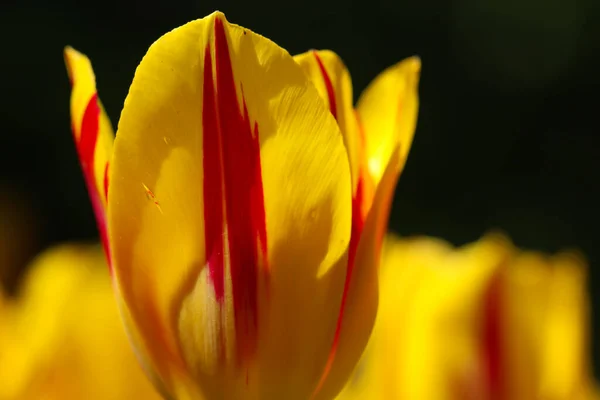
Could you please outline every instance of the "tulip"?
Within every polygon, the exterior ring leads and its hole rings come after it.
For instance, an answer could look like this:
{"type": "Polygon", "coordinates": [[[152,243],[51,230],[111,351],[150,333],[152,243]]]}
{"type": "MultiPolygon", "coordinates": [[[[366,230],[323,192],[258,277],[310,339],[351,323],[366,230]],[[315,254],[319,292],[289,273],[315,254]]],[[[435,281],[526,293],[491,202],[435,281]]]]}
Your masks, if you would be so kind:
{"type": "Polygon", "coordinates": [[[416,121],[419,62],[415,58],[384,72],[365,92],[354,115],[347,71],[338,69],[339,59],[329,52],[313,52],[295,59],[268,39],[229,22],[219,11],[169,32],[152,45],[138,67],[122,112],[113,146],[112,130],[96,94],[94,76],[88,58],[68,47],[65,53],[73,88],[71,105],[74,137],[110,265],[123,318],[139,356],[156,386],[168,398],[282,399],[332,398],[342,387],[368,340],[376,313],[378,293],[377,266],[395,184],[405,162],[416,121]],[[313,60],[320,59],[321,75],[311,73],[313,60]]]}
{"type": "Polygon", "coordinates": [[[130,347],[118,313],[102,250],[98,246],[62,245],[51,249],[39,256],[28,270],[24,283],[16,298],[4,298],[0,303],[0,398],[4,400],[122,400],[134,398],[156,400],[160,397],[141,370],[130,347]]]}
{"type": "Polygon", "coordinates": [[[488,237],[477,243],[456,250],[442,240],[426,238],[401,239],[389,235],[385,244],[380,277],[380,305],[373,333],[361,360],[338,400],[379,399],[433,400],[466,399],[486,399],[480,348],[483,326],[484,296],[506,255],[502,245],[495,237],[488,237]]]}
{"type": "Polygon", "coordinates": [[[589,301],[585,292],[586,270],[582,257],[566,252],[550,258],[538,253],[517,251],[505,238],[493,234],[458,250],[443,241],[428,238],[400,239],[390,236],[385,243],[380,278],[380,306],[372,336],[360,361],[338,400],[370,399],[441,400],[576,400],[597,399],[599,394],[591,372],[588,337],[589,323],[589,301]]]}
{"type": "Polygon", "coordinates": [[[515,251],[509,265],[502,269],[488,295],[489,312],[487,313],[488,337],[484,359],[490,372],[490,398],[504,400],[580,400],[597,398],[599,393],[592,377],[589,336],[590,306],[586,288],[587,276],[587,266],[582,256],[571,252],[564,252],[554,256],[548,256],[535,252],[521,252],[515,251]]]}

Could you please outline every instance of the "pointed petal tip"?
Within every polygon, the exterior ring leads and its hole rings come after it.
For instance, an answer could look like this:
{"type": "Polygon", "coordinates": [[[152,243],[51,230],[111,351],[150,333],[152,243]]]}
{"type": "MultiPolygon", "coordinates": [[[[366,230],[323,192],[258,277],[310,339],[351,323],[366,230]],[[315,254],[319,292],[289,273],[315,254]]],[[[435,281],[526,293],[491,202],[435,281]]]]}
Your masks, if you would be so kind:
{"type": "Polygon", "coordinates": [[[77,58],[84,57],[83,54],[78,51],[69,45],[68,45],[64,47],[63,52],[63,56],[67,65],[67,69],[77,58]]]}
{"type": "Polygon", "coordinates": [[[67,72],[71,85],[73,84],[73,75],[72,66],[74,58],[78,56],[79,53],[72,47],[68,45],[64,47],[63,52],[63,56],[67,72]]]}
{"type": "Polygon", "coordinates": [[[68,75],[71,85],[73,85],[75,80],[78,79],[81,74],[86,74],[91,75],[93,83],[95,79],[91,65],[91,63],[85,54],[78,51],[69,45],[68,45],[64,47],[63,56],[68,75]]]}
{"type": "Polygon", "coordinates": [[[410,57],[405,60],[409,69],[415,73],[420,73],[422,65],[422,62],[420,57],[416,55],[411,57],[410,57]]]}
{"type": "Polygon", "coordinates": [[[405,81],[408,85],[408,86],[416,89],[419,83],[422,65],[421,58],[415,55],[410,57],[406,58],[399,62],[394,66],[390,67],[389,71],[390,70],[396,71],[397,76],[402,77],[401,79],[405,81]]]}
{"type": "Polygon", "coordinates": [[[215,21],[225,22],[229,22],[228,21],[225,15],[222,11],[216,10],[208,17],[213,16],[214,16],[215,21]]]}
{"type": "Polygon", "coordinates": [[[75,53],[79,53],[71,46],[69,45],[66,45],[63,50],[65,56],[69,54],[75,53]]]}
{"type": "Polygon", "coordinates": [[[416,87],[418,85],[420,77],[422,65],[421,58],[415,55],[404,60],[400,62],[400,67],[404,70],[408,80],[416,87]]]}

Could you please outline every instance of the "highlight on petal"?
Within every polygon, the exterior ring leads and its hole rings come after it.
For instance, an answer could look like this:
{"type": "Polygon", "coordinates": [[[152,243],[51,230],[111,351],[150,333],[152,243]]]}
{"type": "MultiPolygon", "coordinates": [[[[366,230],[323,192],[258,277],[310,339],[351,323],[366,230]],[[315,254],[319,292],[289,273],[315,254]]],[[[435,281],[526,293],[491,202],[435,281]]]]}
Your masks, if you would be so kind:
{"type": "Polygon", "coordinates": [[[64,54],[67,70],[72,87],[71,100],[71,117],[72,131],[87,188],[93,207],[103,245],[108,259],[110,260],[110,252],[108,246],[106,219],[106,210],[108,199],[109,165],[114,137],[112,126],[97,95],[95,77],[90,61],[85,55],[70,47],[65,47],[64,54]]]}
{"type": "Polygon", "coordinates": [[[141,398],[150,400],[161,399],[139,367],[129,344],[119,317],[103,252],[98,246],[66,244],[48,250],[39,256],[28,270],[24,283],[16,298],[10,299],[0,309],[0,398],[5,400],[40,399],[53,400],[71,400],[90,399],[95,400],[141,398]]]}
{"type": "Polygon", "coordinates": [[[360,128],[364,130],[366,149],[366,159],[369,173],[376,186],[382,177],[393,150],[396,146],[400,146],[400,155],[397,167],[398,171],[402,170],[406,161],[412,142],[417,120],[419,100],[417,90],[421,63],[419,57],[411,57],[385,70],[370,84],[360,96],[357,106],[360,128]]]}
{"type": "Polygon", "coordinates": [[[426,238],[398,239],[390,235],[386,240],[383,254],[380,279],[380,303],[375,328],[359,364],[338,399],[484,399],[479,341],[482,324],[483,298],[506,255],[503,244],[492,238],[484,238],[481,242],[455,250],[449,244],[437,239],[426,238]]]}
{"type": "Polygon", "coordinates": [[[315,89],[289,54],[267,39],[230,23],[218,12],[167,33],[152,45],[138,68],[120,119],[112,166],[109,199],[110,240],[119,291],[139,349],[168,392],[179,397],[194,397],[201,391],[216,398],[306,398],[313,392],[326,361],[335,330],[345,278],[352,216],[350,168],[339,128],[315,89]]]}

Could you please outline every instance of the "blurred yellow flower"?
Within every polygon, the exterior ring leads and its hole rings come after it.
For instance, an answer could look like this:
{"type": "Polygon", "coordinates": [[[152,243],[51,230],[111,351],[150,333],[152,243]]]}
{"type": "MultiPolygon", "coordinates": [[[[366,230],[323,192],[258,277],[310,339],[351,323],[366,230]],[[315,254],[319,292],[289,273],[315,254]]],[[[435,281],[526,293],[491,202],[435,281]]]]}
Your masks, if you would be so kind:
{"type": "Polygon", "coordinates": [[[380,277],[380,307],[372,337],[353,376],[338,399],[469,400],[578,400],[598,398],[591,372],[588,338],[589,318],[589,301],[585,289],[586,269],[580,257],[564,254],[549,258],[536,253],[516,251],[507,240],[491,234],[473,244],[457,249],[436,239],[399,239],[389,236],[386,242],[380,277]]]}
{"type": "Polygon", "coordinates": [[[483,297],[494,274],[498,269],[504,257],[503,245],[495,238],[487,238],[478,243],[456,250],[446,243],[436,239],[420,238],[405,240],[389,237],[386,241],[380,274],[380,305],[374,330],[362,359],[339,399],[412,399],[416,400],[461,399],[483,399],[485,377],[481,369],[479,342],[482,332],[483,297]]]}
{"type": "Polygon", "coordinates": [[[17,298],[2,297],[0,301],[0,399],[5,400],[127,400],[135,398],[152,400],[161,398],[141,370],[130,346],[120,319],[102,251],[98,246],[63,245],[47,251],[38,257],[30,268],[17,298]]]}
{"type": "Polygon", "coordinates": [[[536,252],[514,252],[510,264],[503,268],[498,276],[489,298],[494,306],[491,313],[486,316],[492,328],[492,340],[488,343],[486,360],[489,366],[491,399],[524,400],[579,400],[595,398],[597,394],[592,374],[589,337],[590,327],[590,303],[587,291],[587,265],[579,254],[563,253],[550,257],[536,252]]]}

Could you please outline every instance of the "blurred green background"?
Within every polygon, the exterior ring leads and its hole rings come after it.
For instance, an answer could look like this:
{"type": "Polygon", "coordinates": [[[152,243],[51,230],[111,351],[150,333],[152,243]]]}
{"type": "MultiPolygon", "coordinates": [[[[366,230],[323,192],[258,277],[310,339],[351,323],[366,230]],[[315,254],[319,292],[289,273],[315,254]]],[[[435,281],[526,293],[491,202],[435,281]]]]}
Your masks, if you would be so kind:
{"type": "MultiPolygon", "coordinates": [[[[224,11],[229,20],[261,33],[295,54],[313,48],[332,48],[345,60],[355,82],[355,97],[380,70],[414,53],[422,57],[421,110],[415,140],[404,175],[400,180],[392,212],[391,229],[404,235],[424,234],[442,237],[458,245],[475,240],[490,229],[502,229],[521,247],[553,252],[565,248],[580,248],[591,262],[591,289],[600,288],[600,251],[597,246],[600,196],[595,188],[600,177],[599,162],[600,0],[495,0],[417,1],[391,0],[354,2],[321,0],[248,2],[168,0],[82,2],[71,0],[46,1],[4,0],[0,6],[0,32],[3,59],[0,65],[2,132],[0,140],[0,262],[14,266],[3,270],[4,285],[11,289],[30,258],[50,244],[68,240],[96,240],[97,233],[71,137],[69,115],[69,85],[62,58],[63,47],[69,43],[92,58],[98,80],[99,93],[115,127],[136,66],[150,44],[162,34],[190,20],[204,16],[216,9],[224,11]]],[[[600,296],[592,289],[596,321],[600,296]]]]}

